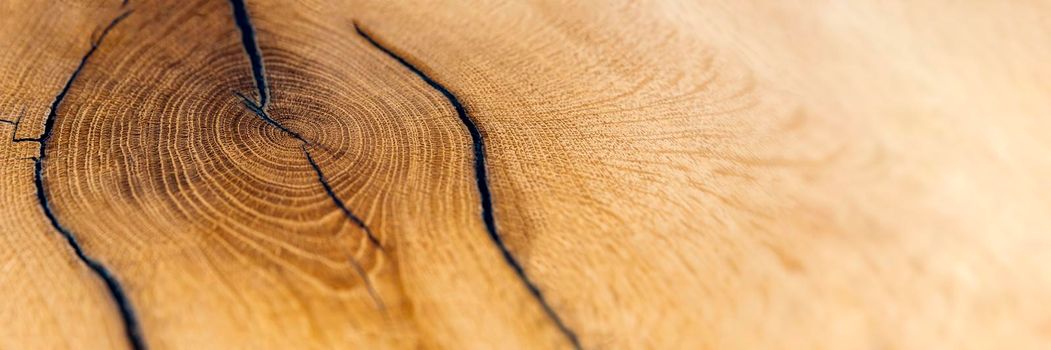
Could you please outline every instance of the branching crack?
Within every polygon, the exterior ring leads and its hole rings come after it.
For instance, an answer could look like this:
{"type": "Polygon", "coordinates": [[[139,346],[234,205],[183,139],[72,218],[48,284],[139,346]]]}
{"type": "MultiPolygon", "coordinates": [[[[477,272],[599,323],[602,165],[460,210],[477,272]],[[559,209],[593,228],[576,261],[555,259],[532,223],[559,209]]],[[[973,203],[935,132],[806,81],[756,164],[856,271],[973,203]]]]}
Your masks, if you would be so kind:
{"type": "Polygon", "coordinates": [[[11,125],[15,127],[16,129],[20,122],[20,121],[24,116],[26,108],[24,107],[23,107],[19,115],[15,117],[15,120],[0,119],[0,123],[3,123],[11,125]]]}
{"type": "Polygon", "coordinates": [[[355,30],[364,39],[373,46],[403,66],[431,87],[443,95],[454,108],[471,137],[473,149],[476,181],[481,200],[482,218],[490,238],[501,252],[505,261],[514,271],[548,316],[568,339],[576,349],[580,349],[581,345],[575,332],[566,325],[546,300],[541,290],[528,276],[522,266],[508,249],[498,232],[493,209],[491,192],[489,188],[487,174],[484,141],[476,124],[469,116],[464,106],[454,94],[403,58],[381,44],[365,31],[356,23],[354,23],[355,30]]]}
{"type": "MultiPolygon", "coordinates": [[[[50,110],[45,121],[44,132],[37,138],[14,138],[13,142],[39,142],[39,156],[31,158],[34,162],[34,181],[36,189],[36,196],[49,223],[59,232],[74,251],[76,256],[94,272],[105,284],[110,295],[117,305],[124,324],[125,332],[130,344],[133,349],[147,349],[133,307],[116,276],[99,261],[88,255],[70,230],[61,224],[53,210],[48,196],[44,179],[44,166],[46,162],[47,142],[52,135],[59,107],[70,90],[74,82],[89,60],[109,32],[119,23],[129,15],[132,11],[127,11],[112,20],[92,43],[90,49],[82,58],[80,62],[50,106],[50,110]]],[[[14,124],[16,128],[21,119],[20,117],[14,124]]]]}
{"type": "Polygon", "coordinates": [[[266,111],[264,107],[256,104],[241,93],[235,92],[235,94],[241,98],[245,106],[251,111],[258,116],[265,122],[270,125],[309,146],[310,143],[304,139],[301,135],[289,129],[278,121],[271,118],[266,111]]]}
{"type": "Polygon", "coordinates": [[[7,124],[12,126],[11,141],[13,143],[19,142],[17,136],[18,131],[21,121],[25,114],[26,109],[27,108],[23,107],[20,113],[14,120],[0,119],[0,123],[7,124]]]}
{"type": "MultiPolygon", "coordinates": [[[[334,205],[338,207],[345,217],[352,222],[362,230],[371,244],[377,248],[380,252],[384,252],[382,244],[363,220],[351,211],[335,192],[321,168],[308,149],[314,146],[298,133],[286,127],[278,121],[270,117],[266,110],[269,102],[269,89],[265,74],[265,70],[262,53],[255,38],[255,30],[251,22],[244,0],[230,0],[235,22],[241,33],[243,46],[251,64],[253,75],[260,100],[258,104],[239,92],[234,93],[241,98],[243,103],[249,110],[271,126],[301,142],[301,148],[304,156],[315,173],[319,183],[334,205]]],[[[363,279],[366,288],[380,310],[385,311],[384,303],[375,289],[368,275],[356,260],[351,257],[350,262],[356,273],[363,279]]]]}

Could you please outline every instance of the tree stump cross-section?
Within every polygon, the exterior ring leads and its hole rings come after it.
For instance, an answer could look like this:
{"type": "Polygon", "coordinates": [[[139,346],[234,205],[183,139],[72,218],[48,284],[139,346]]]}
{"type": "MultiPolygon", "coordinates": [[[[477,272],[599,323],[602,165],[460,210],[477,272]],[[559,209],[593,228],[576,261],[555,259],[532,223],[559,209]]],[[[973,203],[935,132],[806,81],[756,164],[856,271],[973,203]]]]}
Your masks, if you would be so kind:
{"type": "Polygon", "coordinates": [[[1051,24],[1047,2],[855,1],[660,1],[88,0],[46,1],[0,0],[0,320],[0,348],[206,349],[462,349],[1047,348],[1051,343],[1051,218],[1051,142],[1044,134],[1051,129],[1051,24]]]}

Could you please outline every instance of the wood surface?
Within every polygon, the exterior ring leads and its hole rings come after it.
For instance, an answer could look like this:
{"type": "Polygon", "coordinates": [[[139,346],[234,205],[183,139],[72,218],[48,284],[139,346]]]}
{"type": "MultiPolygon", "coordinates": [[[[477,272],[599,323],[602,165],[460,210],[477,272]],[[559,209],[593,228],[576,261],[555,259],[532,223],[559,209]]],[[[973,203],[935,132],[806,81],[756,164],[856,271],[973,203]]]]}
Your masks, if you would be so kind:
{"type": "Polygon", "coordinates": [[[1051,7],[1048,1],[702,0],[607,1],[165,0],[0,0],[0,338],[2,349],[970,349],[1045,349],[1051,347],[1051,7]]]}

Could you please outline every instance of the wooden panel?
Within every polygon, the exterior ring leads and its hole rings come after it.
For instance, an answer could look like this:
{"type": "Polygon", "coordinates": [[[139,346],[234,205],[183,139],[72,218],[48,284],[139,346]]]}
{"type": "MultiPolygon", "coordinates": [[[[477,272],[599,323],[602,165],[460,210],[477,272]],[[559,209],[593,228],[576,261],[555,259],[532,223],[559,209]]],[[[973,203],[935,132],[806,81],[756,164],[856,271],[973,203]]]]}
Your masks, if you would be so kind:
{"type": "Polygon", "coordinates": [[[73,3],[58,10],[21,0],[0,5],[14,20],[0,23],[5,52],[0,53],[0,130],[11,133],[11,142],[1,142],[3,217],[0,347],[265,348],[661,348],[1041,348],[1051,344],[1051,310],[1041,304],[1051,293],[1051,184],[1051,144],[1043,134],[1051,128],[1051,79],[1046,2],[920,2],[598,1],[462,1],[174,1],[73,3]]]}

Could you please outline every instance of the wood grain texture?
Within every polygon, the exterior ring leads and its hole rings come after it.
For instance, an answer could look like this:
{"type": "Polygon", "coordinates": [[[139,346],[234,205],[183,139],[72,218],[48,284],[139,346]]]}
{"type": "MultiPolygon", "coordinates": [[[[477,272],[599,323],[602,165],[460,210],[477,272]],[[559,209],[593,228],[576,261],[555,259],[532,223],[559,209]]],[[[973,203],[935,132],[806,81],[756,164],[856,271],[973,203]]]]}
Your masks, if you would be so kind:
{"type": "Polygon", "coordinates": [[[837,1],[383,1],[172,0],[44,2],[5,0],[0,23],[0,209],[0,348],[355,348],[542,349],[853,348],[1045,348],[1051,344],[1051,210],[1051,143],[1044,134],[1051,129],[1051,24],[1047,2],[837,1]]]}

